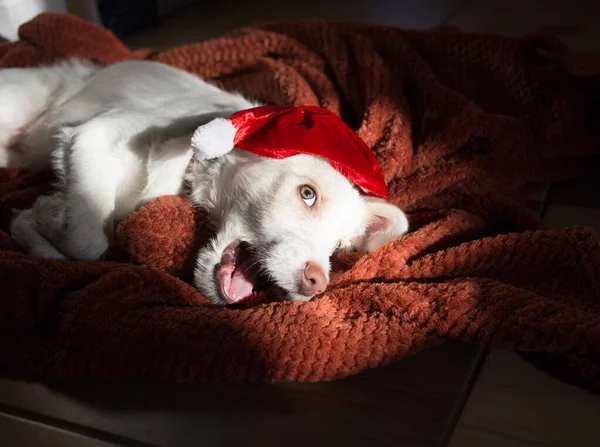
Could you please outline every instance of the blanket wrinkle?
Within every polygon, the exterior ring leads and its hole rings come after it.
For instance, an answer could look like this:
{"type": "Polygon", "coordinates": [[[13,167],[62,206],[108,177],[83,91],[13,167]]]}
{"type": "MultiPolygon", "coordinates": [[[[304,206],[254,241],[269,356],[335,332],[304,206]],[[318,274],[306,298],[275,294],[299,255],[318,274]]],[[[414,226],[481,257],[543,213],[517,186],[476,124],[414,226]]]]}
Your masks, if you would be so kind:
{"type": "Polygon", "coordinates": [[[23,254],[7,232],[14,209],[26,208],[53,186],[50,173],[0,168],[0,375],[36,379],[85,377],[117,380],[220,381],[334,380],[385,364],[450,339],[525,352],[534,364],[576,385],[600,392],[600,237],[590,228],[576,226],[557,231],[545,229],[539,217],[525,207],[528,197],[546,182],[575,176],[598,168],[600,136],[600,59],[571,52],[556,39],[536,34],[519,39],[447,29],[404,30],[375,25],[320,21],[270,22],[243,27],[217,38],[160,52],[147,49],[131,51],[108,31],[71,16],[45,12],[19,28],[19,41],[0,44],[0,67],[30,67],[70,57],[87,57],[105,65],[132,58],[158,61],[189,71],[219,86],[272,104],[315,105],[327,107],[347,122],[374,151],[388,185],[391,201],[407,210],[412,232],[372,253],[336,253],[332,258],[331,285],[323,295],[307,303],[277,302],[269,290],[258,292],[249,301],[229,308],[216,307],[190,285],[197,250],[212,236],[205,217],[181,196],[165,196],[149,202],[118,225],[116,237],[101,262],[39,260],[23,254]]]}

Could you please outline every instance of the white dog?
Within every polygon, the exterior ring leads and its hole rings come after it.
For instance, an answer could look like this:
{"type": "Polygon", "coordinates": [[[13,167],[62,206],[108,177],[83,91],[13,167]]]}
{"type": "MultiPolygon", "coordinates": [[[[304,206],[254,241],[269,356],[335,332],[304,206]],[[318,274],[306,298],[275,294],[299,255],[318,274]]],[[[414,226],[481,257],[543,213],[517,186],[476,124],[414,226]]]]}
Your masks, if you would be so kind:
{"type": "Polygon", "coordinates": [[[159,196],[182,193],[184,185],[189,185],[192,203],[205,209],[212,218],[216,236],[199,254],[194,279],[195,286],[217,304],[228,304],[243,300],[266,279],[289,299],[306,300],[324,291],[329,281],[330,255],[338,248],[370,251],[406,232],[408,225],[404,212],[383,200],[362,196],[350,182],[323,159],[308,155],[299,155],[278,160],[259,156],[237,149],[218,158],[190,163],[193,152],[190,142],[196,128],[216,118],[259,105],[238,95],[223,91],[186,72],[159,63],[130,61],[102,67],[81,60],[73,60],[46,67],[0,70],[0,167],[43,167],[49,164],[59,180],[54,194],[38,198],[33,207],[16,213],[11,226],[12,235],[24,250],[38,257],[80,260],[97,260],[105,253],[118,222],[147,202],[159,196]]]}

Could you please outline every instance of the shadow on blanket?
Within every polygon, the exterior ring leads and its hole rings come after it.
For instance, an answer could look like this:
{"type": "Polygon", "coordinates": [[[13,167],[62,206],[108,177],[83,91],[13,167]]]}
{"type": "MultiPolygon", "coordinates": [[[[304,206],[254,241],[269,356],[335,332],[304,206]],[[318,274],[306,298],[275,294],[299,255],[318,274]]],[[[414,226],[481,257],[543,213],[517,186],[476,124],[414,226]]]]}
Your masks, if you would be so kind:
{"type": "Polygon", "coordinates": [[[104,262],[82,263],[33,259],[21,253],[6,232],[12,209],[25,206],[49,188],[49,174],[0,169],[0,251],[0,372],[6,376],[45,378],[84,377],[183,381],[332,380],[385,364],[449,338],[539,354],[563,376],[596,391],[600,390],[600,353],[599,238],[591,229],[578,227],[557,231],[544,230],[538,218],[523,207],[528,194],[544,182],[575,175],[597,167],[600,62],[569,52],[557,42],[538,36],[520,39],[457,32],[453,30],[406,31],[369,25],[315,22],[272,23],[243,28],[220,38],[159,53],[144,51],[130,52],[110,33],[72,17],[46,13],[21,27],[19,42],[0,44],[0,67],[28,66],[76,55],[108,63],[130,58],[147,58],[185,69],[223,86],[273,103],[322,105],[331,109],[353,126],[376,154],[389,187],[391,200],[410,212],[412,233],[368,255],[337,256],[332,284],[324,295],[308,303],[271,303],[267,292],[240,308],[216,308],[187,283],[196,247],[207,237],[202,220],[181,197],[164,197],[148,204],[121,224],[104,262]]]}

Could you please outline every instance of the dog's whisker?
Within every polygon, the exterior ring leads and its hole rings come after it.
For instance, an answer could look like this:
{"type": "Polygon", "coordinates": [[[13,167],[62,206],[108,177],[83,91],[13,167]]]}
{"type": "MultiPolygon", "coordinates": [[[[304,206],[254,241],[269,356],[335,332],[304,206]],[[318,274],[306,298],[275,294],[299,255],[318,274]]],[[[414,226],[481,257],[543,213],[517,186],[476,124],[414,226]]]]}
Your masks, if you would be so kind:
{"type": "Polygon", "coordinates": [[[248,270],[251,270],[254,266],[258,264],[259,264],[260,266],[259,261],[256,261],[252,263],[248,268],[248,270]]]}

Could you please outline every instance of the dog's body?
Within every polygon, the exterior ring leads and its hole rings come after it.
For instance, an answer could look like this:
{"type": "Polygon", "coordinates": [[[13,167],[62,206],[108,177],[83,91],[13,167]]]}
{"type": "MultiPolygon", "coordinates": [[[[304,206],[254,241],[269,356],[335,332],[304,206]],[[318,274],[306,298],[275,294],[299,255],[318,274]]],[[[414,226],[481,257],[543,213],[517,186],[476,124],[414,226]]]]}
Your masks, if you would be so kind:
{"type": "Polygon", "coordinates": [[[0,70],[0,167],[43,167],[49,162],[58,179],[56,193],[38,198],[33,207],[17,213],[11,226],[12,234],[22,247],[35,256],[66,259],[93,260],[100,258],[107,248],[117,223],[148,201],[162,195],[181,194],[186,179],[190,187],[192,202],[208,211],[216,231],[216,239],[199,253],[194,284],[216,303],[232,303],[248,297],[263,275],[293,299],[307,299],[323,291],[328,281],[330,255],[339,246],[369,251],[407,231],[407,220],[400,210],[384,201],[362,197],[349,181],[322,159],[305,154],[279,160],[264,158],[237,149],[217,159],[192,162],[191,136],[197,127],[217,118],[260,105],[237,95],[223,91],[186,72],[157,63],[136,61],[124,62],[104,68],[82,61],[72,61],[41,68],[0,70]]]}

